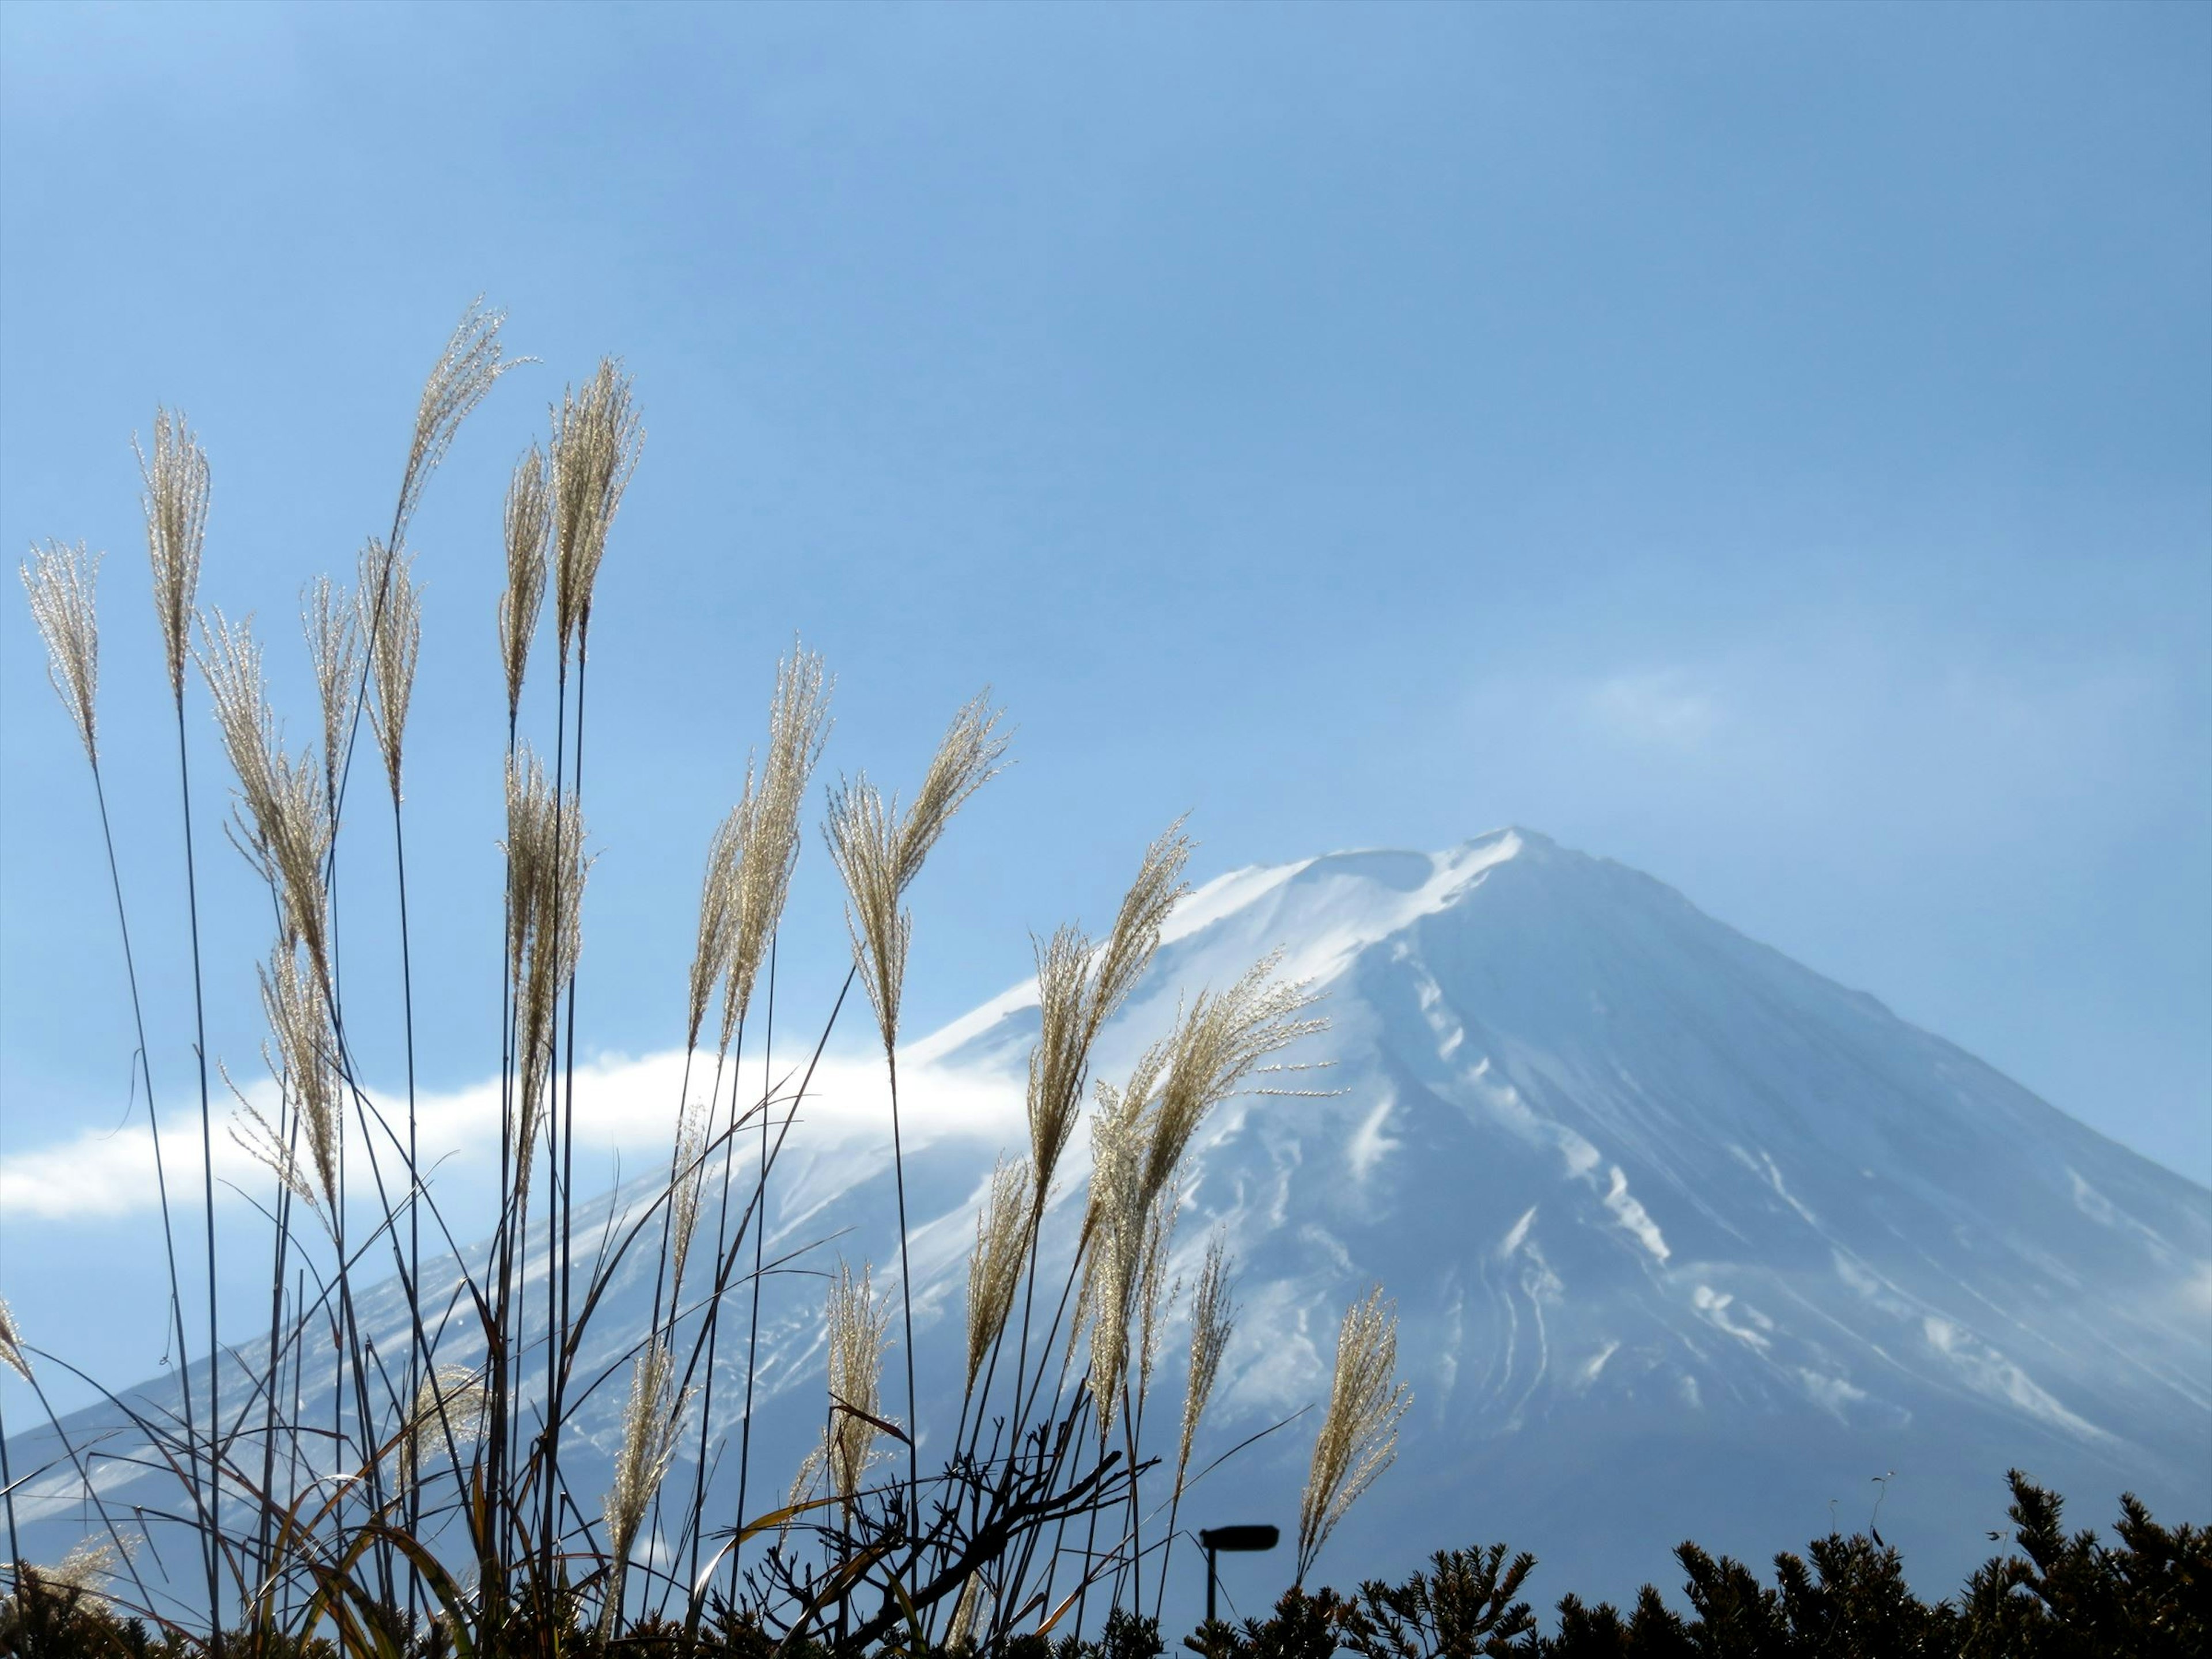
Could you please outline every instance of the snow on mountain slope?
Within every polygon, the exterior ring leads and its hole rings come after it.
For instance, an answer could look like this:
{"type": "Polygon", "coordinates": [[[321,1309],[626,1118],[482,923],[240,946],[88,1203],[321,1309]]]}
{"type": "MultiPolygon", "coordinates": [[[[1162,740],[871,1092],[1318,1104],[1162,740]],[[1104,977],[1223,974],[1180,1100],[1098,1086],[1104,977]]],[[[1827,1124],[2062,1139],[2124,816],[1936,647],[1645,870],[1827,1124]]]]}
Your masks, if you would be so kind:
{"type": "MultiPolygon", "coordinates": [[[[2076,1523],[2106,1521],[2123,1487],[2176,1520],[2212,1515],[2212,1194],[2094,1133],[1967,1054],[1724,927],[1645,875],[1508,830],[1440,854],[1358,852],[1223,876],[1184,901],[1150,978],[1101,1041],[1097,1073],[1113,1079],[1171,1020],[1178,996],[1230,981],[1270,949],[1326,990],[1332,1028],[1296,1058],[1330,1060],[1325,1097],[1250,1097],[1224,1107],[1195,1147],[1179,1250],[1187,1279],[1216,1226],[1237,1255],[1243,1315],[1209,1437],[1217,1450],[1319,1398],[1342,1307],[1378,1279],[1399,1303],[1401,1364],[1416,1393],[1398,1464],[1337,1535],[1321,1572],[1339,1581],[1404,1570],[1432,1549],[1502,1537],[1540,1556],[1534,1594],[1628,1595],[1643,1577],[1673,1583],[1667,1551],[1683,1536],[1757,1560],[1873,1510],[1923,1589],[1951,1589],[2002,1521],[2004,1469],[2016,1464],[2071,1496],[2076,1523]]],[[[925,1434],[950,1406],[972,1213],[996,1143],[923,1124],[908,1173],[925,1434]]],[[[772,1251],[846,1231],[833,1248],[895,1265],[887,1145],[806,1142],[803,1125],[777,1172],[772,1251]]],[[[820,1411],[819,1285],[800,1264],[769,1296],[756,1442],[777,1486],[820,1411]]],[[[912,1046],[901,1062],[1010,1098],[1037,1025],[1033,990],[1020,987],[912,1046]]],[[[1294,1519],[1311,1416],[1224,1465],[1186,1504],[1188,1523],[1294,1519]]],[[[641,1271],[617,1287],[592,1347],[611,1364],[635,1339],[651,1288],[641,1271]]],[[[620,1379],[592,1398],[579,1432],[611,1449],[620,1379]]],[[[1279,1583],[1287,1560],[1239,1568],[1249,1596],[1279,1583]]],[[[363,1320],[401,1333],[390,1291],[365,1298],[363,1320]]],[[[33,1506],[58,1526],[68,1483],[54,1475],[33,1506]]],[[[713,1504],[735,1506],[726,1467],[713,1504]]]]}

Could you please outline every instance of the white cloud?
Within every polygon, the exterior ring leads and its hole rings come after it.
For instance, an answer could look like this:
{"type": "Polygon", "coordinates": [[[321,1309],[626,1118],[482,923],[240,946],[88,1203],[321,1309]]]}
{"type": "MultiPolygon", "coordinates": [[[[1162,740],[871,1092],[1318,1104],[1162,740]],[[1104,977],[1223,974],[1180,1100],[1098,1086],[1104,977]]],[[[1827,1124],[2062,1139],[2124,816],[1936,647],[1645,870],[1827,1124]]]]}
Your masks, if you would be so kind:
{"type": "Polygon", "coordinates": [[[1600,680],[1586,691],[1584,706],[1587,715],[1603,732],[1643,745],[1690,750],[1704,747],[1723,720],[1724,710],[1717,696],[1684,669],[1671,668],[1655,672],[1613,676],[1600,680]]]}
{"type": "MultiPolygon", "coordinates": [[[[70,1140],[0,1156],[0,1209],[13,1216],[51,1220],[119,1218],[154,1212],[158,1205],[153,1136],[135,1126],[113,1133],[84,1133],[70,1140]]],[[[577,1069],[574,1121],[578,1149],[634,1173],[667,1156],[677,1121],[679,1091],[686,1088],[684,1055],[670,1052],[639,1057],[602,1057],[577,1069]]],[[[1011,1139],[1023,1133],[1021,1085],[1010,1076],[971,1069],[957,1072],[925,1063],[902,1063],[900,1075],[902,1133],[909,1150],[947,1136],[1011,1139]]],[[[422,1161],[440,1200],[488,1188],[497,1170],[501,1090],[492,1079],[455,1091],[417,1096],[416,1131],[422,1161]]],[[[799,1117],[805,1133],[817,1146],[889,1133],[888,1097],[882,1061],[864,1054],[825,1056],[813,1074],[799,1117]]],[[[173,1202],[189,1204],[200,1186],[198,1136],[166,1125],[162,1143],[173,1202]]],[[[265,1194],[272,1177],[220,1128],[213,1158],[217,1180],[249,1193],[265,1194]]],[[[708,1103],[716,1078],[710,1057],[693,1063],[687,1091],[694,1102],[708,1103]]],[[[372,1103],[404,1134],[404,1098],[376,1091],[372,1103]]],[[[778,1067],[779,1099],[798,1086],[804,1055],[795,1068],[778,1067]]],[[[274,1117],[274,1088],[265,1084],[246,1092],[256,1106],[274,1117]]],[[[748,1099],[757,1099],[763,1084],[758,1067],[749,1061],[744,1081],[748,1099]]]]}

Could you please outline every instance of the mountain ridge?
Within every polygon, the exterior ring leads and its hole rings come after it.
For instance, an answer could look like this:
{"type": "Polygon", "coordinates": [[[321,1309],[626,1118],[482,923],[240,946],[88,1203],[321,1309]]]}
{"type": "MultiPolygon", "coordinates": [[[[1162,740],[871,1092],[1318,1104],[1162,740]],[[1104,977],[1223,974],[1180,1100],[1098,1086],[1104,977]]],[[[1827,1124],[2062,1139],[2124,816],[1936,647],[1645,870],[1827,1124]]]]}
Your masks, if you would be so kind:
{"type": "MultiPolygon", "coordinates": [[[[1334,1026],[1287,1058],[1333,1063],[1322,1093],[1227,1102],[1194,1143],[1176,1264],[1186,1280],[1217,1229],[1239,1259],[1242,1316],[1208,1432],[1218,1450],[1311,1402],[1324,1388],[1336,1316],[1378,1279],[1399,1304],[1401,1368],[1415,1389],[1401,1462],[1346,1522],[1320,1571],[1340,1579],[1401,1571],[1431,1549],[1503,1537],[1547,1562],[1540,1590],[1624,1596],[1644,1577],[1671,1583],[1665,1551],[1684,1535],[1755,1560],[1853,1516],[1830,1502],[1881,1475],[1885,1527],[1919,1583],[1947,1589],[2002,1518],[2004,1468],[2018,1463],[2101,1515],[2125,1486],[2174,1520],[2212,1513],[2212,1193],[2086,1127],[1957,1047],[1713,918],[1656,878],[1512,826],[1432,854],[1369,848],[1228,872],[1191,893],[1171,918],[1152,971],[1099,1042],[1096,1074],[1115,1080],[1194,989],[1224,984],[1279,945],[1285,975],[1316,978],[1334,1026]]],[[[975,1204],[1001,1115],[910,1139],[907,1175],[924,1455],[959,1386],[951,1362],[975,1204]]],[[[895,1264],[887,1148],[798,1139],[772,1185],[770,1253],[842,1228],[848,1251],[895,1264]]],[[[781,1468],[819,1417],[819,1298],[811,1281],[781,1286],[765,1305],[757,1446],[781,1468]]],[[[1013,988],[902,1050],[902,1064],[1007,1097],[1036,1027],[1034,988],[1013,988]]],[[[1293,1516],[1310,1430],[1274,1434],[1212,1477],[1189,1523],[1293,1516]]],[[[621,1353],[649,1291],[637,1274],[616,1285],[593,1352],[621,1353]]],[[[620,1402],[603,1396],[577,1422],[580,1456],[609,1451],[620,1402]]],[[[650,1177],[588,1207],[590,1227],[645,1200],[650,1177]]],[[[398,1317],[388,1286],[362,1296],[365,1328],[398,1317]]]]}

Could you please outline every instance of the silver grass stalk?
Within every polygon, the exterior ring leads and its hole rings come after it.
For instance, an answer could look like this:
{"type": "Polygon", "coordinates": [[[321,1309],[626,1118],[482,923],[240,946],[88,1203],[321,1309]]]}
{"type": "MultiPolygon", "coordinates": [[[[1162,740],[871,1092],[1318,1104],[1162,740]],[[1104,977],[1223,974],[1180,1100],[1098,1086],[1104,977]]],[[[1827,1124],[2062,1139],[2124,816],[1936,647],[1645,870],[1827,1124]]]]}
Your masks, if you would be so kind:
{"type": "Polygon", "coordinates": [[[361,635],[356,606],[326,574],[318,577],[301,595],[301,622],[316,685],[322,722],[322,754],[326,791],[334,801],[337,794],[337,774],[353,708],[361,662],[361,635]]]}
{"type": "Polygon", "coordinates": [[[118,1556],[112,1542],[88,1539],[73,1547],[56,1567],[30,1568],[29,1574],[48,1590],[62,1592],[76,1599],[81,1605],[94,1612],[109,1611],[110,1602],[95,1589],[99,1583],[112,1575],[118,1556]]]}
{"type": "Polygon", "coordinates": [[[210,471],[206,456],[180,414],[157,408],[151,458],[133,441],[143,479],[142,505],[146,523],[154,598],[173,696],[181,704],[189,625],[194,615],[210,496],[210,471]]]}
{"type": "Polygon", "coordinates": [[[301,963],[300,952],[289,942],[280,940],[266,967],[257,967],[262,1001],[276,1045],[269,1062],[278,1083],[290,1098],[306,1135],[315,1182],[331,1221],[337,1217],[343,1110],[322,979],[301,963]]]}
{"type": "Polygon", "coordinates": [[[672,1202],[671,1329],[674,1324],[678,1297],[700,1210],[705,1169],[706,1113],[702,1105],[695,1103],[686,1108],[679,1124],[676,1155],[678,1175],[672,1202]]]}
{"type": "Polygon", "coordinates": [[[0,1298],[0,1364],[14,1370],[27,1382],[33,1380],[32,1367],[22,1346],[21,1330],[11,1310],[4,1298],[0,1298]]]}
{"type": "Polygon", "coordinates": [[[316,976],[327,982],[330,976],[325,869],[331,831],[323,776],[310,751],[295,757],[284,749],[274,713],[266,701],[259,647],[252,635],[250,620],[234,625],[218,611],[201,619],[202,645],[197,655],[210,692],[221,736],[235,776],[245,849],[275,884],[286,931],[306,944],[316,976]]]}
{"type": "Polygon", "coordinates": [[[887,801],[863,775],[840,787],[832,797],[827,828],[830,854],[846,888],[848,927],[855,964],[867,994],[887,1054],[896,1050],[904,972],[911,940],[911,915],[899,904],[898,866],[899,830],[893,803],[887,801]]]}
{"type": "Polygon", "coordinates": [[[973,1572],[964,1580],[957,1600],[945,1640],[946,1650],[955,1650],[969,1640],[977,1626],[980,1611],[988,1592],[980,1572],[973,1572]]]}
{"type": "MultiPolygon", "coordinates": [[[[1214,1107],[1243,1090],[1269,1055],[1327,1028],[1326,1018],[1299,1017],[1318,1000],[1310,981],[1287,981],[1273,978],[1282,956],[1279,949],[1260,961],[1224,993],[1200,993],[1178,1024],[1142,1178],[1147,1202],[1170,1186],[1198,1130],[1214,1107]]],[[[1291,1092],[1262,1088],[1256,1092],[1291,1092]]]]}
{"type": "Polygon", "coordinates": [[[880,1431],[870,1418],[883,1419],[880,1382],[891,1310],[889,1298],[872,1295],[871,1267],[865,1262],[857,1279],[842,1256],[830,1288],[825,1315],[830,1414],[823,1440],[805,1459],[793,1489],[793,1502],[802,1501],[817,1479],[826,1475],[830,1492],[849,1510],[868,1469],[878,1459],[875,1443],[880,1431]]]}
{"type": "Polygon", "coordinates": [[[472,1442],[483,1432],[490,1396],[477,1372],[464,1364],[440,1364],[422,1377],[402,1427],[398,1450],[397,1491],[403,1492],[419,1486],[421,1464],[426,1449],[434,1456],[449,1444],[454,1449],[472,1442]]]}
{"type": "Polygon", "coordinates": [[[534,445],[515,468],[507,494],[504,514],[504,541],[508,579],[497,606],[498,633],[511,722],[517,717],[531,644],[538,627],[544,596],[552,525],[552,495],[550,477],[543,451],[534,445]]]}
{"type": "Polygon", "coordinates": [[[1168,912],[1186,890],[1182,876],[1192,847],[1178,822],[1148,848],[1103,946],[1073,927],[1064,927],[1036,949],[1041,1034],[1030,1055],[1026,1104],[1040,1208],[1073,1131],[1087,1084],[1090,1051],[1100,1028],[1121,1006],[1152,960],[1168,912]]]}
{"type": "Polygon", "coordinates": [[[717,827],[710,840],[705,870],[702,881],[696,944],[688,981],[687,1048],[696,1048],[705,1013],[714,988],[727,973],[735,937],[737,878],[743,857],[752,780],[748,773],[744,799],[717,827]]]}
{"type": "Polygon", "coordinates": [[[1365,1298],[1348,1308],[1340,1330],[1328,1400],[1301,1499],[1295,1583],[1302,1584],[1323,1544],[1350,1508],[1395,1460],[1398,1425],[1411,1404],[1411,1389],[1396,1379],[1396,1315],[1378,1284],[1365,1298]]]}
{"type": "Polygon", "coordinates": [[[848,892],[847,920],[857,969],[867,991],[887,1054],[895,1052],[904,972],[911,934],[911,917],[899,902],[953,814],[1000,769],[1010,738],[997,730],[1001,714],[989,709],[988,689],[958,711],[933,758],[912,804],[903,813],[861,774],[834,792],[825,830],[831,854],[848,892]]]}
{"type": "Polygon", "coordinates": [[[902,824],[896,862],[898,888],[902,891],[918,875],[927,855],[943,833],[951,818],[969,798],[1000,771],[1012,736],[998,730],[1004,711],[991,709],[988,686],[957,713],[936,752],[902,824]]]}
{"type": "Polygon", "coordinates": [[[32,559],[20,568],[32,614],[47,648],[49,680],[70,714],[90,763],[98,767],[96,709],[98,652],[95,591],[100,555],[88,552],[82,541],[74,547],[51,539],[33,548],[32,559]]]}
{"type": "Polygon", "coordinates": [[[556,799],[541,762],[525,748],[509,764],[507,775],[508,969],[517,1024],[517,1047],[521,1074],[514,1147],[517,1199],[527,1191],[532,1149],[551,1075],[557,1000],[574,974],[580,951],[580,899],[591,860],[582,851],[585,832],[576,797],[569,791],[556,799]]]}
{"type": "Polygon", "coordinates": [[[1030,1167],[1025,1159],[1009,1163],[1002,1157],[995,1166],[977,1220],[975,1243],[970,1255],[966,1306],[966,1389],[972,1392],[988,1352],[1004,1328],[1018,1289],[1030,1237],[1032,1209],[1030,1190],[1030,1167]]]}
{"type": "Polygon", "coordinates": [[[1140,1060],[1129,1084],[1120,1091],[1102,1081],[1097,1086],[1098,1110],[1092,1122],[1092,1163],[1085,1227],[1087,1249],[1084,1283],[1070,1343],[1087,1327],[1090,1343],[1089,1375],[1102,1445],[1116,1420],[1129,1359],[1129,1323],[1144,1255],[1147,1208],[1141,1186],[1146,1139],[1143,1122],[1161,1060],[1157,1047],[1140,1060]]]}
{"type": "Polygon", "coordinates": [[[1171,1188],[1153,1199],[1146,1234],[1137,1300],[1139,1323],[1138,1401],[1147,1399],[1165,1330],[1166,1317],[1181,1290],[1180,1279],[1170,1280],[1168,1274],[1173,1237],[1180,1215],[1182,1192],[1171,1188]]]}
{"type": "Polygon", "coordinates": [[[615,359],[606,358],[580,391],[570,387],[553,411],[550,451],[554,544],[553,555],[556,630],[563,660],[587,629],[593,591],[611,526],[637,459],[643,430],[632,399],[631,383],[615,359]]]}
{"type": "Polygon", "coordinates": [[[613,1485],[603,1499],[603,1517],[610,1541],[609,1577],[601,1613],[601,1636],[611,1636],[619,1619],[629,1554],[641,1522],[673,1457],[683,1411],[693,1391],[687,1389],[680,1398],[675,1393],[672,1353],[665,1339],[651,1340],[634,1364],[630,1389],[623,1417],[622,1445],[616,1462],[613,1485]]]}
{"type": "Polygon", "coordinates": [[[860,1491],[879,1431],[860,1413],[884,1417],[880,1383],[891,1311],[888,1297],[877,1298],[872,1291],[872,1268],[866,1262],[857,1280],[842,1258],[829,1297],[829,1388],[834,1402],[849,1409],[837,1410],[829,1439],[828,1466],[833,1490],[848,1504],[860,1491]]]}
{"type": "Polygon", "coordinates": [[[1188,1472],[1195,1437],[1217,1381],[1221,1360],[1234,1329],[1236,1311],[1230,1288],[1230,1262],[1224,1238],[1218,1234],[1211,1240],[1192,1303],[1189,1363],[1177,1456],[1175,1492],[1179,1498],[1188,1472]]]}
{"type": "Polygon", "coordinates": [[[413,556],[404,551],[394,558],[374,538],[362,550],[359,591],[362,629],[370,633],[376,586],[383,588],[382,622],[374,627],[369,655],[372,693],[368,710],[394,799],[400,798],[404,732],[419,658],[422,610],[420,588],[412,579],[413,556]]]}
{"type": "MultiPolygon", "coordinates": [[[[502,374],[530,359],[504,359],[499,331],[505,320],[504,311],[485,307],[481,295],[471,301],[427,379],[421,397],[394,518],[393,546],[401,547],[430,477],[444,459],[461,425],[502,374]]],[[[376,598],[370,594],[370,615],[376,615],[376,598]]]]}
{"type": "Polygon", "coordinates": [[[731,957],[723,1015],[722,1047],[726,1050],[746,1012],[763,963],[784,909],[799,852],[804,800],[828,735],[830,686],[821,656],[795,645],[790,655],[780,661],[770,718],[769,748],[756,794],[750,761],[739,811],[744,812],[745,833],[733,891],[731,957]]]}
{"type": "MultiPolygon", "coordinates": [[[[217,1070],[237,1103],[228,1131],[234,1143],[270,1172],[286,1190],[320,1212],[321,1196],[280,1128],[255,1106],[231,1077],[226,1063],[218,1058],[217,1070]]],[[[264,1058],[270,1058],[267,1043],[264,1043],[264,1058]]],[[[270,1059],[272,1071],[278,1063],[270,1059]]]]}

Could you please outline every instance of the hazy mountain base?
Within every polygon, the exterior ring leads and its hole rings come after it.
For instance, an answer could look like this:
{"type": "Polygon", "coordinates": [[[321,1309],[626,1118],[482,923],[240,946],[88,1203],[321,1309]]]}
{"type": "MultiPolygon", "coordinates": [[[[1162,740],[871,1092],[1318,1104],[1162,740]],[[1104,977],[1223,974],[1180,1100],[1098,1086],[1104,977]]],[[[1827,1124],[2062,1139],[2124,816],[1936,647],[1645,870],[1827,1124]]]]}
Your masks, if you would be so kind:
{"type": "MultiPolygon", "coordinates": [[[[1530,1603],[1537,1563],[1500,1545],[1438,1552],[1402,1583],[1366,1580],[1351,1595],[1291,1589],[1264,1617],[1208,1620],[1181,1644],[1206,1659],[1455,1659],[1506,1655],[1534,1659],[2194,1659],[2212,1646],[2212,1531],[2162,1525],[2129,1497],[2107,1541],[2091,1529],[2067,1533],[2061,1499],[2014,1472],[2009,1480],[2014,1551],[1991,1556],[1954,1597],[1929,1601],[1912,1593],[1898,1553],[1878,1534],[1828,1534],[1774,1559],[1771,1589],[1744,1563],[1686,1541],[1673,1553],[1685,1576],[1674,1607],[1648,1583],[1626,1608],[1565,1593],[1550,1619],[1539,1620],[1530,1603]]],[[[31,1571],[0,1605],[0,1655],[176,1655],[198,1650],[116,1613],[81,1577],[31,1571]]],[[[782,1647],[755,1622],[714,1615],[696,1636],[673,1622],[647,1626],[611,1642],[586,1626],[514,1631],[514,1652],[561,1650],[585,1659],[617,1653],[683,1659],[821,1659],[830,1647],[811,1638],[782,1647]]],[[[998,1650],[1007,1659],[1159,1659],[1159,1620],[1114,1608],[1097,1640],[1016,1635],[998,1650]]],[[[336,1658],[335,1643],[237,1632],[226,1645],[243,1659],[336,1658]]],[[[435,1619],[393,1630],[387,1650],[407,1659],[445,1659],[456,1645],[435,1619]]],[[[960,1659],[976,1651],[964,1642],[924,1652],[960,1659]]]]}
{"type": "MultiPolygon", "coordinates": [[[[1168,1023],[1178,994],[1226,981],[1275,944],[1328,988],[1334,1029],[1316,1045],[1330,1098],[1257,1098],[1223,1112],[1198,1150],[1178,1252],[1188,1279],[1210,1228],[1225,1228],[1239,1262],[1242,1316],[1200,1461],[1316,1399],[1340,1308],[1377,1279],[1401,1304],[1402,1365],[1416,1392],[1399,1461],[1322,1558],[1401,1577],[1440,1540],[1507,1535],[1588,1595],[1626,1598],[1683,1536],[1737,1553],[1866,1521],[1889,1480],[1878,1523],[1932,1594],[1960,1583],[2004,1509],[1995,1472],[2018,1465],[2060,1491],[2137,1491],[2160,1514],[2212,1511],[2212,1194],[2094,1134],[1965,1054],[1713,921],[1654,880],[1507,830],[1443,854],[1355,854],[1224,877],[1184,902],[1150,980],[1100,1045],[1109,1079],[1168,1023]]],[[[957,1407],[953,1354],[977,1188],[1002,1134],[974,1120],[908,1129],[923,1460],[957,1407]]],[[[770,1256],[815,1239],[884,1269],[896,1256],[886,1147],[799,1127],[776,1174],[770,1256]]],[[[821,1418],[820,1281],[787,1275],[767,1289],[750,1512],[775,1502],[821,1418]]],[[[1310,1417],[1266,1437],[1204,1480],[1183,1506],[1185,1526],[1291,1518],[1312,1434],[1310,1417]]],[[[1035,1006],[1018,988],[912,1048],[915,1067],[1014,1100],[1035,1006]]],[[[28,1553],[53,1559],[90,1529],[65,1468],[23,1494],[28,1553]]],[[[641,1261],[598,1316],[589,1346],[612,1367],[642,1330],[650,1288],[641,1261]]],[[[618,1377],[575,1420],[577,1490],[596,1490],[588,1447],[611,1449],[621,1404],[618,1377]]],[[[1263,1557],[1235,1565],[1224,1587],[1248,1607],[1268,1602],[1288,1569],[1263,1557]]],[[[1202,1578],[1187,1545],[1170,1579],[1168,1628],[1195,1619],[1202,1578]]],[[[380,1352],[403,1351],[398,1303],[390,1287],[361,1299],[380,1352]]],[[[100,1479],[124,1504],[152,1503],[165,1477],[111,1465],[100,1479]]],[[[720,1457],[709,1486],[708,1525],[736,1515],[733,1456],[720,1457]]],[[[578,1214],[578,1238],[592,1237],[649,1182],[578,1214]]],[[[18,1473],[52,1459],[50,1438],[30,1433],[10,1446],[18,1473]]],[[[1172,1331],[1156,1409],[1180,1406],[1172,1331]]],[[[79,1441],[117,1430],[112,1411],[73,1418],[79,1441]]],[[[665,1493],[690,1492],[695,1465],[679,1461],[665,1493]]],[[[480,1352],[462,1333],[441,1358],[480,1352]]]]}

